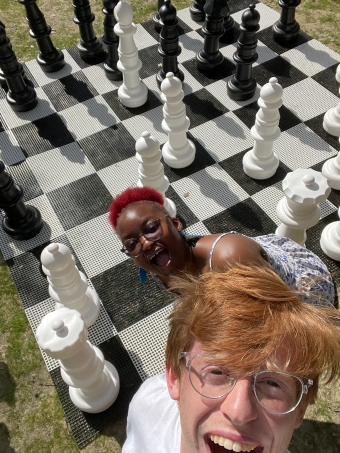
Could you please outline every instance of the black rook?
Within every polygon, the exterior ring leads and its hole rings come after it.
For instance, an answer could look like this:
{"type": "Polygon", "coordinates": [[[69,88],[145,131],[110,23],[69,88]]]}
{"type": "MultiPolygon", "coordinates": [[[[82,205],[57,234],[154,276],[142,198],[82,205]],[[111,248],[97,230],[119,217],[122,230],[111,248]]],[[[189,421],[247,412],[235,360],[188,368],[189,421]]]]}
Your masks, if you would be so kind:
{"type": "Polygon", "coordinates": [[[37,56],[37,61],[41,68],[45,72],[52,72],[57,71],[65,65],[64,56],[61,50],[57,49],[53,44],[50,37],[51,31],[51,27],[47,25],[44,16],[36,4],[36,0],[18,0],[19,3],[25,6],[27,20],[30,28],[29,31],[30,36],[36,40],[40,51],[37,56]]]}
{"type": "Polygon", "coordinates": [[[0,207],[4,212],[5,214],[2,221],[4,231],[11,237],[16,240],[27,240],[37,235],[43,226],[41,215],[37,208],[30,206],[26,206],[22,200],[23,194],[22,188],[14,183],[12,177],[5,171],[5,167],[2,161],[0,161],[0,207]]]}
{"type": "Polygon", "coordinates": [[[227,91],[230,98],[237,101],[250,99],[255,94],[256,88],[256,82],[252,75],[252,64],[258,59],[258,55],[256,51],[257,47],[257,38],[256,33],[260,27],[259,25],[260,15],[256,9],[254,4],[251,4],[247,10],[242,14],[242,24],[240,25],[241,33],[237,45],[237,49],[233,56],[233,58],[236,64],[235,74],[232,78],[228,80],[227,87],[227,91]]]}
{"type": "Polygon", "coordinates": [[[273,36],[275,41],[281,44],[288,44],[296,40],[300,29],[299,23],[295,20],[295,13],[296,7],[300,4],[301,0],[279,0],[279,5],[282,9],[279,21],[273,25],[273,36]]]}
{"type": "Polygon", "coordinates": [[[196,21],[197,22],[204,22],[205,20],[205,14],[204,10],[205,0],[194,0],[192,4],[189,7],[190,17],[191,15],[192,20],[196,21]]]}
{"type": "Polygon", "coordinates": [[[163,61],[161,70],[157,73],[156,78],[159,87],[169,71],[172,72],[176,78],[179,78],[183,83],[184,75],[182,71],[178,69],[177,57],[181,52],[181,48],[179,45],[177,26],[178,21],[176,15],[176,9],[170,2],[170,0],[165,0],[164,5],[159,9],[160,17],[160,22],[162,25],[160,36],[160,43],[158,49],[158,51],[163,61]]]}
{"type": "Polygon", "coordinates": [[[118,36],[114,32],[114,27],[117,22],[114,16],[114,9],[118,2],[118,0],[103,0],[103,11],[105,18],[103,23],[104,27],[104,34],[102,38],[103,43],[107,45],[109,58],[104,62],[104,68],[106,76],[110,80],[122,80],[123,77],[121,71],[117,68],[118,56],[118,50],[119,40],[118,36]]]}

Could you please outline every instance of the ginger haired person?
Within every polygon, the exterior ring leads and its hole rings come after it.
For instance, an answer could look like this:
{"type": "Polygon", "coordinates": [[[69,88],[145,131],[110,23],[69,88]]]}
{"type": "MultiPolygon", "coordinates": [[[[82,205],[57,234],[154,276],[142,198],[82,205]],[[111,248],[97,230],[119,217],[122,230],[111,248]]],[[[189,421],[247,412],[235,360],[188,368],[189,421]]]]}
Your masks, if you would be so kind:
{"type": "Polygon", "coordinates": [[[175,277],[169,288],[179,295],[170,317],[170,328],[166,349],[166,373],[147,379],[136,393],[129,407],[126,441],[121,453],[225,453],[242,452],[265,453],[289,453],[288,448],[294,430],[301,425],[307,406],[315,402],[320,381],[331,383],[340,378],[340,312],[333,307],[318,306],[302,302],[296,293],[285,284],[276,273],[267,267],[247,266],[235,264],[224,272],[210,272],[199,276],[175,277]]]}
{"type": "Polygon", "coordinates": [[[310,303],[325,304],[334,303],[335,293],[332,278],[325,264],[312,252],[289,239],[272,234],[250,238],[235,232],[189,237],[184,234],[182,224],[178,218],[172,218],[165,209],[163,195],[148,186],[141,188],[128,188],[113,200],[109,209],[109,220],[123,244],[122,251],[132,258],[139,268],[150,272],[153,277],[167,286],[171,275],[185,272],[197,275],[213,270],[223,270],[228,263],[239,262],[245,264],[256,264],[274,269],[281,278],[293,289],[305,290],[300,292],[300,297],[310,303]]]}

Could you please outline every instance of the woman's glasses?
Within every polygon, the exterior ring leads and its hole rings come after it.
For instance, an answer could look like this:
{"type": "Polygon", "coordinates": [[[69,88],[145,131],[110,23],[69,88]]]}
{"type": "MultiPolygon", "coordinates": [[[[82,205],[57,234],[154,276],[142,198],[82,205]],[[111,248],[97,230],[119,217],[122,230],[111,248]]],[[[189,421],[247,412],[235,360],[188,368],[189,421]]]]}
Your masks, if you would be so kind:
{"type": "Polygon", "coordinates": [[[136,238],[131,238],[125,241],[121,250],[122,252],[131,257],[137,257],[143,253],[143,245],[140,239],[142,237],[146,240],[155,242],[162,238],[164,234],[164,231],[160,222],[165,218],[170,216],[167,214],[160,218],[150,221],[146,224],[142,233],[136,238]]]}

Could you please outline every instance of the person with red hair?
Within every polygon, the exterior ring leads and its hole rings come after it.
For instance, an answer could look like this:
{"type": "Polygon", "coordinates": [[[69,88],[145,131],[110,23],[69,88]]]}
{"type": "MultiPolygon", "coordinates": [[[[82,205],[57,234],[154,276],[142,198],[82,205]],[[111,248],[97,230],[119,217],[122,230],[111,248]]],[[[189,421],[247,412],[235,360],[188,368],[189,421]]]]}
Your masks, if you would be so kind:
{"type": "Polygon", "coordinates": [[[123,244],[121,251],[133,259],[140,269],[141,282],[147,278],[146,271],[167,287],[171,276],[182,272],[197,275],[214,270],[222,270],[230,263],[254,264],[272,268],[293,290],[299,290],[301,299],[313,304],[334,304],[335,290],[332,278],[325,264],[311,251],[289,239],[272,234],[250,238],[234,232],[201,236],[188,236],[184,234],[181,221],[177,218],[172,218],[165,208],[163,195],[150,187],[127,189],[112,200],[109,210],[109,220],[123,244]]]}

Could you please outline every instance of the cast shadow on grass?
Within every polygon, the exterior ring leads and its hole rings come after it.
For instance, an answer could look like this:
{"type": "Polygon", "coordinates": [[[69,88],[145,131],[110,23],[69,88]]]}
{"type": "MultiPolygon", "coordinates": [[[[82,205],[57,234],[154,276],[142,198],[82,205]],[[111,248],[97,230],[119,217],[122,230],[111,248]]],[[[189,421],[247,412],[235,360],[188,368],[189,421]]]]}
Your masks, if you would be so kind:
{"type": "Polygon", "coordinates": [[[17,453],[10,445],[10,434],[6,424],[2,423],[0,423],[0,451],[3,453],[17,453]]]}
{"type": "Polygon", "coordinates": [[[5,402],[10,406],[14,406],[15,402],[15,392],[16,386],[15,381],[9,371],[8,366],[5,362],[0,362],[0,383],[1,381],[0,390],[0,402],[5,402]]]}
{"type": "Polygon", "coordinates": [[[309,453],[313,452],[332,453],[336,453],[340,451],[340,424],[328,422],[324,422],[313,420],[305,419],[299,429],[295,431],[288,450],[292,453],[309,453]]]}

